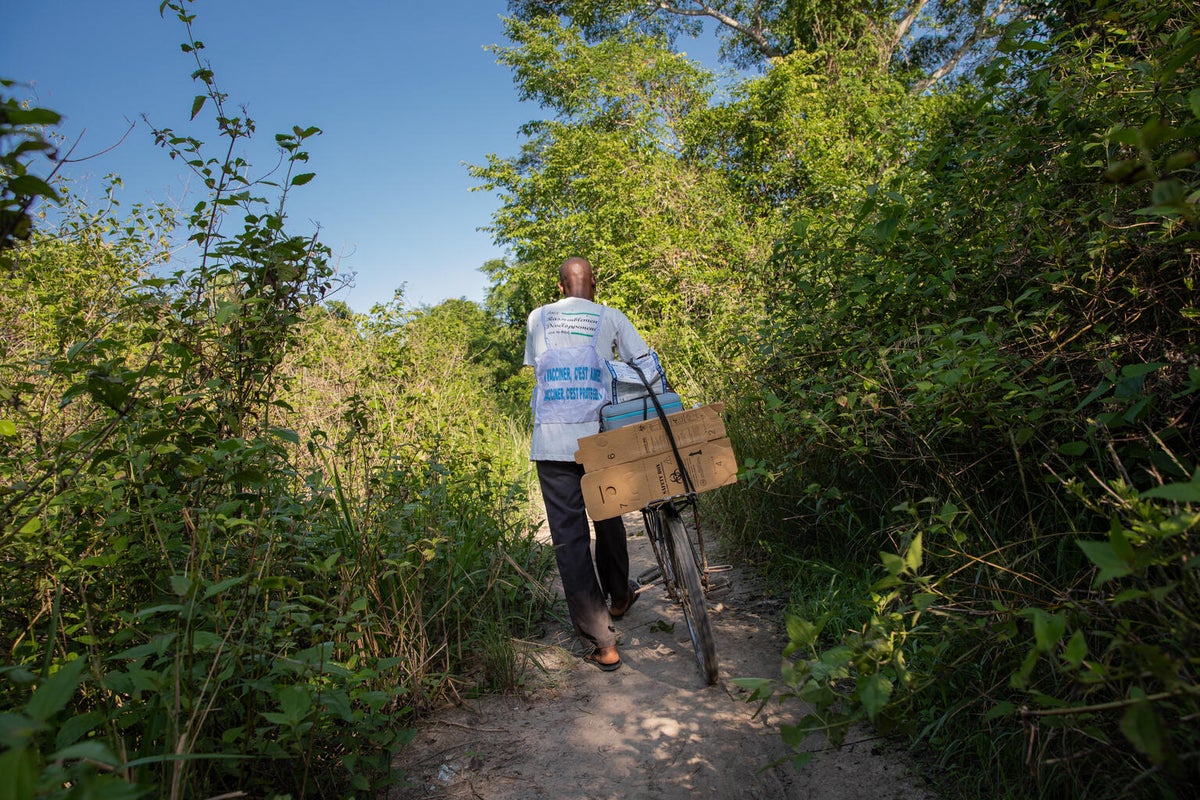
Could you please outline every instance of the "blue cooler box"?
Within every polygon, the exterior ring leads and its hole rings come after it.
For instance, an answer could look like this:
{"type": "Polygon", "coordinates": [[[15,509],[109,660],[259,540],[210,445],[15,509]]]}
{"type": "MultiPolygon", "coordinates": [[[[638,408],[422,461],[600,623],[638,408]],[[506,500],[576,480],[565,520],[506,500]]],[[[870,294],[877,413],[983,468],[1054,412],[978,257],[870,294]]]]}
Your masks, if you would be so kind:
{"type": "MultiPolygon", "coordinates": [[[[607,405],[601,408],[600,431],[610,431],[631,424],[642,422],[648,419],[656,419],[658,415],[654,404],[650,397],[645,397],[607,405]]],[[[682,401],[677,393],[665,392],[656,396],[665,414],[669,415],[682,410],[682,401]]]]}

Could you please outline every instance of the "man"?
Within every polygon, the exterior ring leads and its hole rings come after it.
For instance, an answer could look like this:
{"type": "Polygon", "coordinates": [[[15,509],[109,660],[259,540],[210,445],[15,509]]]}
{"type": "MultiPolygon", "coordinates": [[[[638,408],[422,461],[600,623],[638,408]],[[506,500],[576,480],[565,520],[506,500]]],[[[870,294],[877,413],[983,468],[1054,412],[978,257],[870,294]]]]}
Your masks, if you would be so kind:
{"type": "Polygon", "coordinates": [[[535,309],[528,317],[524,364],[535,367],[537,378],[533,399],[534,427],[530,459],[535,463],[569,613],[575,630],[594,650],[585,658],[606,672],[621,667],[612,620],[621,618],[636,600],[636,585],[629,580],[629,563],[625,530],[621,517],[595,522],[595,562],[591,556],[589,524],[581,488],[582,466],[573,461],[579,438],[599,432],[599,408],[606,403],[604,360],[618,357],[624,361],[646,354],[650,349],[623,313],[594,302],[595,279],[589,261],[575,256],[560,265],[558,287],[562,300],[535,309]]]}

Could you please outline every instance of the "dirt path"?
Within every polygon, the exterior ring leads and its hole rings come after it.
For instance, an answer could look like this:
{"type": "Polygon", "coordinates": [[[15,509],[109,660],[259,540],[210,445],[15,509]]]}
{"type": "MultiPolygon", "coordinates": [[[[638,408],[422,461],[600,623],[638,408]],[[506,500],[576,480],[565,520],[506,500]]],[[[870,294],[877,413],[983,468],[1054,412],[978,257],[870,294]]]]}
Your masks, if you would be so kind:
{"type": "MultiPolygon", "coordinates": [[[[486,697],[443,711],[425,722],[397,765],[407,774],[411,785],[392,793],[390,799],[431,798],[474,800],[637,798],[671,800],[698,797],[933,800],[936,796],[911,775],[901,753],[880,753],[876,741],[820,752],[800,772],[785,760],[790,753],[778,736],[778,725],[801,717],[799,705],[770,703],[758,716],[730,678],[777,676],[784,641],[778,603],[764,598],[747,576],[736,569],[729,571],[730,588],[712,602],[712,617],[720,662],[720,679],[716,686],[703,686],[681,613],[656,584],[647,590],[618,626],[624,667],[606,674],[580,660],[581,651],[566,621],[553,620],[543,639],[530,645],[524,694],[486,697]]],[[[631,573],[637,575],[653,566],[653,555],[641,528],[640,514],[625,517],[630,534],[631,573]]],[[[810,746],[819,750],[825,744],[813,737],[810,746]]]]}

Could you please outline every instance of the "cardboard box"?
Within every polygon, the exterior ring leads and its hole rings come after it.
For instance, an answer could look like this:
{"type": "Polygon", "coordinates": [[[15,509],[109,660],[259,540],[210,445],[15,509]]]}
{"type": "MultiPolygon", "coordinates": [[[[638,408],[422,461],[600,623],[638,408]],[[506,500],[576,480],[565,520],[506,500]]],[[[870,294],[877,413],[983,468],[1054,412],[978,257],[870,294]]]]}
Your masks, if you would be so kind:
{"type": "MultiPolygon", "coordinates": [[[[656,418],[579,439],[575,461],[584,466],[586,473],[642,459],[657,454],[670,451],[670,444],[660,419],[656,418]]],[[[721,414],[725,404],[717,403],[669,414],[668,419],[677,445],[681,448],[694,444],[723,439],[727,435],[721,414]]]]}
{"type": "MultiPolygon", "coordinates": [[[[601,520],[640,510],[652,501],[685,493],[675,456],[668,444],[666,453],[659,453],[637,460],[586,473],[582,479],[583,496],[589,517],[594,520],[601,520]]],[[[680,447],[680,454],[696,491],[701,492],[736,482],[738,468],[730,440],[724,438],[680,447]]]]}

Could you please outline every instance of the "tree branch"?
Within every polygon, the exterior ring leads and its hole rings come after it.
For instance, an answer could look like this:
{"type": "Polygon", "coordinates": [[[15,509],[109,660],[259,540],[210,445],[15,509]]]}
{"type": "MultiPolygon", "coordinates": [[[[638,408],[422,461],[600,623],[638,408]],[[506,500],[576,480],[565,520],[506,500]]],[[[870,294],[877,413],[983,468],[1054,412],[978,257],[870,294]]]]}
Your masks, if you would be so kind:
{"type": "Polygon", "coordinates": [[[929,0],[913,0],[908,11],[899,23],[893,33],[885,55],[884,62],[890,61],[892,55],[900,42],[908,33],[922,9],[928,4],[929,0]]]}
{"type": "Polygon", "coordinates": [[[746,25],[714,8],[703,3],[698,4],[699,8],[683,8],[669,0],[648,0],[648,4],[652,6],[655,10],[686,17],[708,17],[750,39],[764,56],[768,58],[782,57],[783,52],[770,42],[761,26],[753,27],[746,25]]]}
{"type": "Polygon", "coordinates": [[[985,12],[981,14],[972,33],[944,64],[924,78],[916,82],[912,88],[911,93],[917,96],[939,81],[955,69],[963,57],[981,41],[995,35],[994,23],[1009,5],[1009,0],[1001,0],[994,13],[989,15],[985,12]]]}

